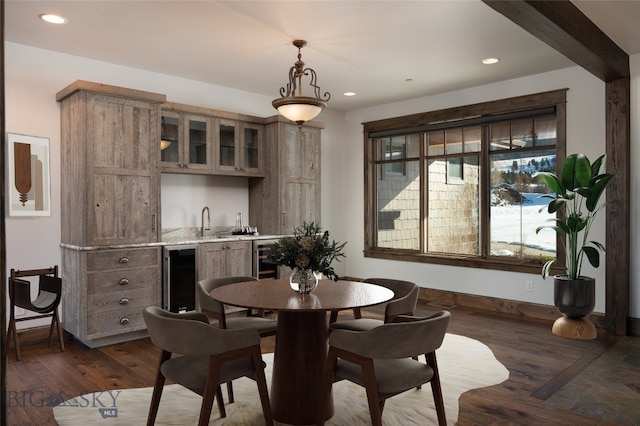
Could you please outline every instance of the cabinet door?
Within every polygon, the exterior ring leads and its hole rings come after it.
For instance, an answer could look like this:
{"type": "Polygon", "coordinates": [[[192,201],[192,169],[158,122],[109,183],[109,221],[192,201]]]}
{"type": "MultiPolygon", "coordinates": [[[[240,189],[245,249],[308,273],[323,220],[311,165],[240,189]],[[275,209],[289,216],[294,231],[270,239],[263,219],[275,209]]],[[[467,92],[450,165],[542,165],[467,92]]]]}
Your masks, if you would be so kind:
{"type": "MultiPolygon", "coordinates": [[[[157,153],[159,106],[147,102],[131,100],[123,98],[94,94],[91,100],[89,113],[87,117],[87,130],[89,170],[87,185],[87,198],[89,213],[87,219],[87,245],[97,245],[151,242],[158,241],[158,200],[159,188],[158,157],[157,153]]],[[[84,190],[80,186],[75,190],[84,190]]]]}
{"type": "Polygon", "coordinates": [[[237,174],[239,171],[238,163],[240,159],[239,144],[239,135],[237,122],[233,120],[221,119],[217,119],[216,132],[217,139],[214,171],[232,174],[237,174]]]}
{"type": "Polygon", "coordinates": [[[238,241],[234,242],[226,243],[225,264],[225,270],[226,276],[252,276],[252,243],[249,241],[238,241]]]}
{"type": "Polygon", "coordinates": [[[220,278],[232,276],[252,276],[252,245],[251,241],[235,241],[233,242],[207,243],[199,245],[198,250],[198,280],[210,278],[220,278]]]}
{"type": "Polygon", "coordinates": [[[209,143],[210,127],[210,119],[203,116],[197,116],[189,114],[185,114],[183,118],[185,131],[184,158],[184,163],[187,172],[210,172],[211,144],[209,143]]]}
{"type": "Polygon", "coordinates": [[[224,249],[225,243],[207,243],[198,245],[198,269],[197,280],[201,280],[211,278],[219,278],[225,276],[224,265],[224,249]]]}
{"type": "Polygon", "coordinates": [[[182,156],[182,146],[184,142],[182,137],[180,121],[180,114],[172,111],[162,111],[161,128],[161,139],[165,141],[166,145],[163,149],[161,141],[161,167],[162,171],[180,171],[183,161],[182,156]]]}
{"type": "Polygon", "coordinates": [[[285,125],[285,136],[282,151],[283,158],[282,167],[283,180],[281,204],[283,208],[281,220],[282,227],[281,232],[287,234],[293,232],[294,228],[300,226],[305,222],[320,222],[320,140],[319,130],[303,128],[302,134],[297,127],[292,125],[285,125]]]}
{"type": "Polygon", "coordinates": [[[263,174],[263,126],[250,123],[241,123],[240,164],[240,170],[245,174],[254,176],[263,174]]]}
{"type": "Polygon", "coordinates": [[[208,174],[211,170],[211,142],[211,120],[207,117],[173,111],[162,111],[161,136],[173,139],[166,148],[161,150],[161,164],[163,172],[208,174]]]}

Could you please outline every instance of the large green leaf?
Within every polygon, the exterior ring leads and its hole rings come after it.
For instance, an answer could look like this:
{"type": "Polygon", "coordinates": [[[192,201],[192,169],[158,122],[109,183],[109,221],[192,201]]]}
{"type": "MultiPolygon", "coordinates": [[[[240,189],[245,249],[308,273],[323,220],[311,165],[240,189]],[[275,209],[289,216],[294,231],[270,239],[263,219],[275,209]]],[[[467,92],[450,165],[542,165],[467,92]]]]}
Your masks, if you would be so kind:
{"type": "Polygon", "coordinates": [[[568,227],[570,231],[575,233],[579,232],[585,228],[587,224],[588,219],[584,218],[579,215],[574,213],[567,218],[566,222],[568,227]]]}
{"type": "Polygon", "coordinates": [[[564,161],[561,172],[562,173],[562,177],[561,181],[563,186],[568,190],[572,191],[576,188],[588,186],[591,179],[591,165],[587,157],[583,154],[570,154],[564,161]]]}
{"type": "Polygon", "coordinates": [[[548,172],[540,172],[533,175],[536,178],[540,178],[543,182],[553,193],[558,194],[564,194],[565,190],[557,176],[552,173],[548,172]]]}
{"type": "Polygon", "coordinates": [[[553,199],[548,205],[548,212],[552,214],[557,212],[558,211],[562,210],[565,204],[565,200],[563,199],[553,199]]]}
{"type": "Polygon", "coordinates": [[[591,166],[592,170],[592,176],[597,176],[604,173],[605,167],[606,158],[606,154],[603,154],[594,161],[591,166]]]}
{"type": "Polygon", "coordinates": [[[583,253],[585,253],[591,265],[596,268],[599,267],[600,261],[599,263],[600,257],[599,253],[596,248],[588,246],[586,246],[582,248],[583,253]]]}
{"type": "Polygon", "coordinates": [[[603,177],[596,181],[592,188],[592,189],[586,200],[586,206],[589,211],[593,212],[598,206],[599,199],[608,183],[614,176],[610,174],[606,174],[604,175],[599,175],[603,177]]]}

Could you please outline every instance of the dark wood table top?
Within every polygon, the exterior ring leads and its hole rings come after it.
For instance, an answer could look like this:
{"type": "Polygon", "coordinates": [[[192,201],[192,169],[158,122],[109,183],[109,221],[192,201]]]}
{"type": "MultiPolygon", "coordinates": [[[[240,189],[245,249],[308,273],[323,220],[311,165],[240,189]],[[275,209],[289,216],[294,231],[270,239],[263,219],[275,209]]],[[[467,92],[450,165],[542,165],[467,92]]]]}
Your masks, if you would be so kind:
{"type": "Polygon", "coordinates": [[[392,291],[384,287],[364,282],[320,280],[318,286],[309,294],[301,295],[292,290],[288,279],[282,279],[272,280],[262,280],[237,283],[216,288],[210,293],[213,298],[225,304],[247,308],[264,309],[278,311],[324,311],[339,310],[376,305],[390,300],[394,295],[392,291]]]}

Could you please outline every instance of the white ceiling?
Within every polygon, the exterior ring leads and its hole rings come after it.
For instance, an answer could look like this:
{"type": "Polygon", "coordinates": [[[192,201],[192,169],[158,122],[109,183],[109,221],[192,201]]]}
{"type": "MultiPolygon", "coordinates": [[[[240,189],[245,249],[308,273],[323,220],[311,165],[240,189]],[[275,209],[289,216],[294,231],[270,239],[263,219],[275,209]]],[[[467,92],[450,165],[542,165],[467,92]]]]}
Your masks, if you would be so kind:
{"type": "MultiPolygon", "coordinates": [[[[435,94],[567,67],[575,64],[478,0],[452,1],[204,1],[179,0],[75,1],[5,0],[5,37],[7,41],[262,94],[276,98],[280,88],[288,82],[288,71],[297,58],[297,49],[290,43],[297,38],[308,40],[308,46],[302,49],[302,60],[317,72],[320,89],[331,93],[330,108],[344,110],[435,94]],[[37,19],[40,13],[58,13],[69,19],[66,25],[54,26],[37,19]],[[492,67],[480,64],[484,57],[497,57],[502,60],[492,67]],[[355,98],[342,96],[347,91],[357,92],[355,98]]],[[[640,53],[640,1],[590,1],[573,2],[628,54],[640,53]]]]}

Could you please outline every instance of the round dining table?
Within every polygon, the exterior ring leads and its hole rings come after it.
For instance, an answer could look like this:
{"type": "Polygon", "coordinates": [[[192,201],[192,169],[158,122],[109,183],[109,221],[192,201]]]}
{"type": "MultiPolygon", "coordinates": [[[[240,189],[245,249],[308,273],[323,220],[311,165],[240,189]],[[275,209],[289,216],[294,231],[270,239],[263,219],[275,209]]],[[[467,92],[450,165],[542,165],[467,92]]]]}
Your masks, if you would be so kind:
{"type": "MultiPolygon", "coordinates": [[[[317,412],[320,402],[328,344],[328,317],[327,312],[376,305],[390,300],[395,294],[385,287],[364,282],[320,280],[318,287],[311,294],[298,294],[291,289],[288,279],[268,279],[236,283],[216,288],[210,293],[213,298],[225,304],[252,309],[272,310],[277,312],[277,328],[270,396],[273,418],[280,422],[293,425],[315,424],[317,420],[317,412]]],[[[324,417],[328,419],[334,414],[332,397],[324,417]]]]}

